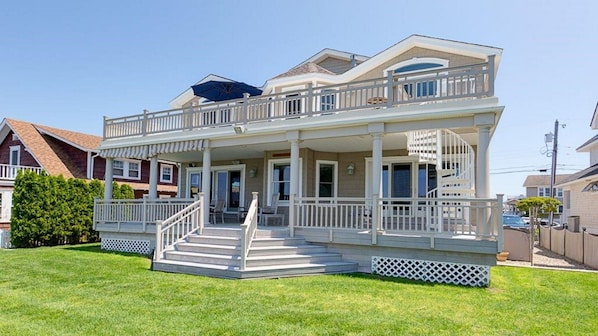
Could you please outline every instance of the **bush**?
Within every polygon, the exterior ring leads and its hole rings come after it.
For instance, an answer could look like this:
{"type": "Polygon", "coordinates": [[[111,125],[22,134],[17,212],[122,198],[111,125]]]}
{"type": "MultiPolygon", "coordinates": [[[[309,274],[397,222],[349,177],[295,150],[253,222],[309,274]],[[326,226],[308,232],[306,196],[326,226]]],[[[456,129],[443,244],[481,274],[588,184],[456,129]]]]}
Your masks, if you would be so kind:
{"type": "MultiPolygon", "coordinates": [[[[15,180],[13,195],[13,206],[11,222],[11,242],[14,247],[50,246],[68,244],[76,244],[82,242],[93,242],[98,241],[99,236],[92,228],[94,197],[103,197],[104,189],[104,184],[96,179],[88,183],[86,180],[72,178],[67,180],[62,176],[50,176],[44,173],[38,174],[31,172],[19,172],[15,180]]],[[[113,183],[113,190],[114,198],[134,198],[133,189],[127,185],[120,185],[113,183]]]]}

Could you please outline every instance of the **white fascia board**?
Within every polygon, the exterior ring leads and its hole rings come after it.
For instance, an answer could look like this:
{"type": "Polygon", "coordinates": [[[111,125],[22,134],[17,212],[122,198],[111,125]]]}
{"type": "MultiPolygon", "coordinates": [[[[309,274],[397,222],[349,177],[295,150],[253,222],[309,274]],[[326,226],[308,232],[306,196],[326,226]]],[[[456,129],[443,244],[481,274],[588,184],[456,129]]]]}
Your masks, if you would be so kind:
{"type": "Polygon", "coordinates": [[[590,183],[596,181],[598,181],[598,174],[593,174],[595,175],[585,176],[586,177],[576,179],[568,182],[557,184],[554,185],[554,187],[559,188],[561,188],[572,185],[573,184],[581,182],[590,183]]]}
{"type": "Polygon", "coordinates": [[[593,130],[597,130],[598,128],[598,102],[595,108],[593,116],[591,121],[590,126],[593,130]]]}
{"type": "Polygon", "coordinates": [[[0,142],[1,144],[8,135],[10,133],[11,127],[7,124],[6,119],[3,119],[2,123],[0,123],[0,142]]]}
{"type": "Polygon", "coordinates": [[[357,61],[363,62],[370,58],[363,55],[359,55],[354,53],[341,51],[328,48],[326,48],[296,66],[300,66],[310,62],[317,63],[327,57],[333,57],[348,60],[350,60],[353,55],[357,61]]]}
{"type": "Polygon", "coordinates": [[[590,152],[592,149],[597,147],[598,145],[598,141],[594,141],[592,142],[587,144],[576,149],[576,152],[590,152]]]}
{"type": "Polygon", "coordinates": [[[283,87],[304,84],[307,82],[318,83],[326,83],[326,85],[331,85],[340,83],[336,79],[338,75],[325,74],[321,73],[309,73],[290,77],[286,77],[270,80],[267,81],[263,88],[264,94],[271,91],[277,87],[283,87]]]}

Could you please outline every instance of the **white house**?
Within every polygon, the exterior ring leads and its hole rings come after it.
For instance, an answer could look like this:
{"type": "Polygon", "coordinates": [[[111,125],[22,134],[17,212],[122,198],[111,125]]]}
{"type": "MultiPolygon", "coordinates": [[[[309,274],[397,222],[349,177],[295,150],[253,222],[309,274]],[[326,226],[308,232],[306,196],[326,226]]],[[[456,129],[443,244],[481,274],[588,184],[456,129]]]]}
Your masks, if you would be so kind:
{"type": "MultiPolygon", "coordinates": [[[[124,156],[150,160],[150,198],[142,204],[112,201],[109,189],[103,201],[96,202],[95,227],[101,233],[103,247],[144,252],[155,250],[154,269],[238,278],[294,275],[310,273],[359,271],[440,281],[483,285],[488,283],[490,266],[494,265],[496,253],[502,249],[501,198],[489,195],[488,147],[504,108],[494,93],[494,82],[503,49],[417,35],[411,36],[371,57],[326,48],[281,75],[268,79],[260,89],[230,100],[210,100],[189,88],[170,102],[173,109],[105,119],[100,155],[106,158],[107,183],[114,158],[124,156]],[[158,178],[157,159],[177,162],[181,168],[178,196],[183,204],[190,204],[199,191],[204,196],[171,219],[165,220],[184,206],[168,207],[151,190],[158,178]],[[209,204],[223,204],[224,218],[235,218],[240,211],[247,216],[243,224],[223,229],[219,215],[210,217],[209,204]],[[258,216],[261,206],[275,205],[276,214],[258,216]],[[264,224],[283,223],[283,228],[268,231],[264,224]],[[294,250],[270,247],[278,241],[294,250]],[[311,253],[305,250],[308,246],[319,250],[311,253]]],[[[222,82],[231,87],[232,80],[210,74],[197,84],[222,82]]]]}

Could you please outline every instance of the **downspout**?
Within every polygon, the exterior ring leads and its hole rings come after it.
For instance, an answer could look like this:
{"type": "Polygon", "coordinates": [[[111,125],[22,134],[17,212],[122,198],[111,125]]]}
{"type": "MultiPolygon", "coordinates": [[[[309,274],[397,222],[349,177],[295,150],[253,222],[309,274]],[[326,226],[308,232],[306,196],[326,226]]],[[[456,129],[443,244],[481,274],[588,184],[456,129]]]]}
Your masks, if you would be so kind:
{"type": "Polygon", "coordinates": [[[93,179],[94,163],[94,159],[100,155],[99,153],[98,153],[94,155],[90,155],[94,152],[88,150],[87,155],[87,179],[93,179]]]}

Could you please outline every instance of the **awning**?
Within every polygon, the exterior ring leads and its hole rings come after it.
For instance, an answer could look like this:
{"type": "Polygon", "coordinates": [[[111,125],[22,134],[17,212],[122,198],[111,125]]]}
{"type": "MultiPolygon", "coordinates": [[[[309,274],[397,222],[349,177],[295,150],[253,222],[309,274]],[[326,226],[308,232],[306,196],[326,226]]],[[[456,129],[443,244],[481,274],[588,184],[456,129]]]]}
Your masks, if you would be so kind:
{"type": "Polygon", "coordinates": [[[99,150],[99,155],[104,158],[130,158],[143,159],[147,159],[148,155],[148,148],[145,144],[141,146],[135,146],[115,148],[103,149],[99,150]]]}
{"type": "Polygon", "coordinates": [[[196,140],[179,141],[147,145],[114,148],[102,149],[99,151],[99,155],[105,158],[109,157],[112,158],[132,158],[145,160],[156,155],[170,153],[174,153],[194,151],[199,151],[202,149],[203,141],[201,138],[196,140]]]}
{"type": "Polygon", "coordinates": [[[192,140],[172,142],[167,143],[155,144],[149,145],[148,157],[151,157],[159,154],[172,153],[184,152],[195,151],[200,151],[202,148],[203,142],[202,138],[197,140],[192,140]]]}

